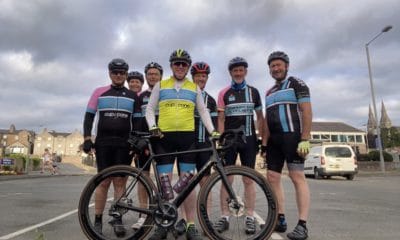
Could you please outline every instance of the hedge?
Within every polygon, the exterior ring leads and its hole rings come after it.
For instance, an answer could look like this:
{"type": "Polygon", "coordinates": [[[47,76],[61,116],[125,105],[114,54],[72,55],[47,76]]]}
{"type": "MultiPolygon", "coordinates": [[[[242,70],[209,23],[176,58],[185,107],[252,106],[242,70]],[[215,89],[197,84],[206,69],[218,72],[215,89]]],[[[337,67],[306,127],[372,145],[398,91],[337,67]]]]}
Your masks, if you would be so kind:
{"type": "MultiPolygon", "coordinates": [[[[357,161],[380,161],[380,155],[379,151],[375,150],[371,151],[367,154],[361,154],[357,155],[357,161]]],[[[383,155],[385,163],[386,162],[392,162],[393,160],[393,156],[387,152],[385,151],[383,151],[383,155]]]]}

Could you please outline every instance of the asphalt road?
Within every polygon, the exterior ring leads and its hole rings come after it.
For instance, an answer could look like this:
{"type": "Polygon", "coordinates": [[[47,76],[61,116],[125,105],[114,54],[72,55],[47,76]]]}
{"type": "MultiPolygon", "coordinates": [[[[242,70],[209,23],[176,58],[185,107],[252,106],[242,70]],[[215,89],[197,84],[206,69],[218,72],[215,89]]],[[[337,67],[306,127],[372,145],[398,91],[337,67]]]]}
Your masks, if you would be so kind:
{"type": "MultiPolygon", "coordinates": [[[[311,207],[308,225],[310,233],[309,239],[315,240],[332,239],[349,239],[353,240],[400,239],[400,174],[384,176],[375,175],[365,176],[356,176],[352,182],[339,177],[330,179],[317,180],[309,179],[311,194],[311,207]]],[[[76,211],[80,193],[89,176],[54,176],[37,178],[0,181],[0,208],[1,212],[0,225],[0,240],[11,239],[21,240],[42,239],[65,239],[78,240],[86,239],[80,229],[76,211]]],[[[294,196],[294,190],[288,178],[284,176],[284,184],[287,203],[286,206],[289,229],[293,228],[297,221],[297,217],[294,196]]],[[[286,239],[286,235],[274,233],[271,239],[286,239]]]]}

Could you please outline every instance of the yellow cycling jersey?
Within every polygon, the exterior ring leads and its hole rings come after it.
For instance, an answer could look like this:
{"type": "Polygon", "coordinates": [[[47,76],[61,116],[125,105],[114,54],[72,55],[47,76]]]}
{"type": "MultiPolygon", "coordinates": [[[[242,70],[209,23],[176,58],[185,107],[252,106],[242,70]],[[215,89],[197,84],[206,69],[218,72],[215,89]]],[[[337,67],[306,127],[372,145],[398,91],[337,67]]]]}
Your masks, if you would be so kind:
{"type": "Polygon", "coordinates": [[[159,114],[158,125],[162,132],[185,131],[194,131],[194,112],[196,103],[197,93],[197,85],[191,81],[186,78],[184,79],[184,83],[179,91],[176,90],[174,85],[175,81],[171,76],[171,78],[160,81],[159,106],[159,114]]]}

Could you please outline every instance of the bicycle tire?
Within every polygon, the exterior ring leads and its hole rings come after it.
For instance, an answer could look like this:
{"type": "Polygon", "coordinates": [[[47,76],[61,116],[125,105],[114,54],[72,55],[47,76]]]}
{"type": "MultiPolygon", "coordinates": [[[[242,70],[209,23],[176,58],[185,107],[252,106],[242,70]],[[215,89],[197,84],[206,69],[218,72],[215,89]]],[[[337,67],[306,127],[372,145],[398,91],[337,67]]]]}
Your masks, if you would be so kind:
{"type": "Polygon", "coordinates": [[[210,239],[237,240],[241,239],[252,240],[259,240],[268,239],[274,231],[277,217],[277,209],[276,198],[267,180],[258,172],[251,168],[240,166],[229,166],[225,168],[225,173],[229,176],[234,177],[232,187],[238,199],[244,199],[244,185],[242,180],[237,178],[246,177],[254,181],[256,190],[256,195],[254,213],[257,228],[255,233],[250,235],[246,234],[244,228],[244,217],[246,210],[244,202],[243,203],[244,208],[230,215],[229,225],[229,230],[221,233],[216,230],[214,224],[222,215],[220,208],[220,193],[222,179],[218,172],[214,172],[208,179],[200,191],[198,197],[198,201],[197,212],[200,224],[205,233],[210,239]],[[212,197],[207,210],[208,199],[211,195],[212,197]],[[219,199],[218,202],[214,199],[219,199]]]}
{"type": "MultiPolygon", "coordinates": [[[[155,197],[153,193],[155,192],[155,187],[151,179],[143,174],[139,175],[139,169],[124,165],[118,165],[105,169],[91,178],[83,190],[79,201],[78,214],[79,222],[82,230],[88,239],[104,240],[117,239],[143,239],[151,230],[154,225],[154,221],[152,216],[146,214],[146,219],[142,227],[136,230],[131,229],[132,224],[137,222],[139,215],[139,213],[132,210],[118,208],[118,212],[122,212],[123,225],[127,231],[124,237],[118,237],[114,234],[112,225],[108,222],[113,219],[108,213],[112,204],[113,194],[110,197],[110,192],[113,193],[113,184],[111,182],[106,201],[106,205],[103,212],[103,229],[102,233],[95,232],[94,223],[94,199],[95,191],[102,181],[110,177],[127,177],[127,182],[126,187],[132,181],[136,181],[141,184],[144,188],[148,199],[146,208],[150,209],[156,205],[155,197]]],[[[129,195],[125,196],[127,202],[131,202],[131,206],[139,207],[138,192],[137,193],[138,184],[136,184],[131,192],[128,192],[129,195]]]]}

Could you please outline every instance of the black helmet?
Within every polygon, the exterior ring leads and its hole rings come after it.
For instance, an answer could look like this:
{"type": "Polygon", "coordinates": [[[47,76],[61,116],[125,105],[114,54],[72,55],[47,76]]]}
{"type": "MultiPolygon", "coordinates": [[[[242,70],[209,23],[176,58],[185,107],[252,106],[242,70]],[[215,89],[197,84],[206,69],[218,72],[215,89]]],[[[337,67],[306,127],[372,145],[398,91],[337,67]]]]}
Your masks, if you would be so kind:
{"type": "Polygon", "coordinates": [[[142,84],[144,83],[144,79],[143,74],[137,71],[131,71],[133,72],[129,72],[127,78],[127,80],[128,84],[130,80],[133,79],[139,79],[142,83],[142,84]]]}
{"type": "Polygon", "coordinates": [[[180,49],[176,49],[178,50],[173,51],[169,59],[170,63],[180,61],[185,62],[189,65],[191,65],[192,60],[189,54],[186,50],[180,49]]]}
{"type": "Polygon", "coordinates": [[[271,61],[279,59],[287,63],[288,65],[289,63],[289,58],[287,54],[281,51],[277,51],[273,52],[269,55],[268,60],[268,64],[269,66],[271,61]]]}
{"type": "Polygon", "coordinates": [[[208,64],[204,62],[197,62],[193,64],[191,68],[191,75],[193,75],[197,73],[206,73],[208,75],[210,72],[210,68],[208,64]]]}
{"type": "Polygon", "coordinates": [[[148,70],[151,68],[155,68],[159,70],[161,75],[163,74],[163,69],[161,65],[156,62],[152,62],[148,63],[145,67],[145,74],[147,74],[148,70]]]}
{"type": "Polygon", "coordinates": [[[244,58],[240,57],[236,57],[234,58],[229,61],[228,68],[230,72],[234,67],[240,66],[244,66],[246,68],[248,67],[248,63],[247,62],[244,58]]]}
{"type": "Polygon", "coordinates": [[[125,60],[118,58],[114,58],[108,65],[108,67],[109,71],[118,70],[123,70],[128,71],[129,67],[129,66],[125,61],[125,60]]]}

